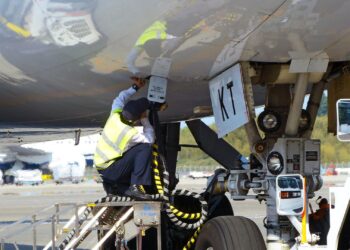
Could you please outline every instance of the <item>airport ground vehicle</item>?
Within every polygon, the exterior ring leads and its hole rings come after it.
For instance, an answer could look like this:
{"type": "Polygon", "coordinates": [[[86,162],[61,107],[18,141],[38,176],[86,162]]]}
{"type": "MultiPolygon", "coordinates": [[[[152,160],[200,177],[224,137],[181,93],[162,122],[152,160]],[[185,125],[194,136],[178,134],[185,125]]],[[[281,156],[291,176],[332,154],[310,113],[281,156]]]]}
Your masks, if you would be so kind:
{"type": "Polygon", "coordinates": [[[202,171],[191,171],[190,173],[189,171],[188,177],[193,179],[200,178],[208,178],[213,174],[207,171],[206,172],[202,171]]]}
{"type": "Polygon", "coordinates": [[[19,185],[27,184],[34,185],[38,185],[42,183],[43,182],[42,178],[42,174],[41,170],[37,169],[35,170],[16,170],[14,174],[14,184],[19,185]]]}
{"type": "Polygon", "coordinates": [[[279,176],[277,180],[275,181],[277,182],[276,189],[280,188],[279,189],[280,198],[277,197],[277,202],[279,202],[280,203],[276,205],[279,211],[279,215],[284,213],[280,211],[287,211],[287,214],[291,212],[300,213],[303,211],[304,202],[303,191],[303,186],[302,179],[300,178],[292,177],[286,176],[288,177],[279,176]],[[282,198],[284,200],[281,202],[282,198]]]}
{"type": "Polygon", "coordinates": [[[83,182],[86,164],[85,158],[77,152],[68,151],[62,151],[58,153],[54,153],[52,162],[49,163],[49,168],[52,172],[53,179],[58,185],[64,182],[69,181],[73,183],[78,183],[83,182]]]}

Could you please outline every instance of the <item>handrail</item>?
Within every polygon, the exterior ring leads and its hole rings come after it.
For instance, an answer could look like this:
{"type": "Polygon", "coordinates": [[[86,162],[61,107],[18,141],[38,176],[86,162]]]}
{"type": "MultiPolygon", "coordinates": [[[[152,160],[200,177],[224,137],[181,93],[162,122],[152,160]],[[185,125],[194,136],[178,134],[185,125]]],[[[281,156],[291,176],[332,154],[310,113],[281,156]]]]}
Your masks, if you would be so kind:
{"type": "MultiPolygon", "coordinates": [[[[13,245],[17,250],[18,248],[17,243],[10,239],[19,235],[27,232],[31,229],[33,232],[33,249],[36,249],[36,227],[50,221],[56,225],[60,224],[59,215],[65,214],[75,208],[76,210],[80,207],[85,207],[87,203],[79,203],[68,202],[64,203],[58,203],[54,204],[35,212],[30,216],[26,216],[7,226],[0,229],[0,249],[3,250],[6,242],[13,245]],[[25,225],[28,221],[32,221],[29,225],[25,225]],[[38,220],[36,218],[38,217],[42,217],[38,220]],[[63,209],[59,207],[67,207],[63,209]],[[16,226],[20,228],[15,229],[16,226]]],[[[77,220],[76,215],[76,213],[64,227],[70,227],[71,221],[77,220]]],[[[53,233],[52,238],[56,238],[58,234],[56,229],[53,233]]],[[[51,240],[46,246],[51,247],[53,241],[51,240]]]]}

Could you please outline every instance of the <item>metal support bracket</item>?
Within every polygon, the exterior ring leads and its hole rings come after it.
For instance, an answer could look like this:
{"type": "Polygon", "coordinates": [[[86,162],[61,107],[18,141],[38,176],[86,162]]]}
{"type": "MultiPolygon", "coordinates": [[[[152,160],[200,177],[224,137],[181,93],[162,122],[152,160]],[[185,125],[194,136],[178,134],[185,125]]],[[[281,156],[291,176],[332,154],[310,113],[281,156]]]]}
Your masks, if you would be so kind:
{"type": "Polygon", "coordinates": [[[209,127],[206,124],[199,120],[194,120],[190,121],[185,121],[190,130],[199,147],[203,151],[227,169],[242,169],[241,164],[241,159],[242,155],[235,149],[224,140],[218,138],[216,133],[209,127]]]}
{"type": "Polygon", "coordinates": [[[329,56],[324,52],[320,51],[312,52],[312,53],[304,51],[290,51],[289,54],[292,59],[289,72],[292,73],[297,73],[318,72],[326,72],[328,66],[329,60],[329,56]]]}
{"type": "Polygon", "coordinates": [[[251,150],[256,156],[261,163],[263,163],[265,158],[261,153],[257,153],[255,149],[255,146],[257,143],[262,141],[262,139],[259,133],[255,120],[255,112],[254,101],[252,84],[250,76],[250,67],[251,69],[249,62],[242,62],[241,65],[242,74],[245,99],[247,103],[249,116],[249,121],[248,123],[244,125],[250,146],[251,150]]]}
{"type": "Polygon", "coordinates": [[[80,143],[81,129],[77,129],[79,130],[75,130],[75,144],[73,145],[78,145],[80,143]]]}

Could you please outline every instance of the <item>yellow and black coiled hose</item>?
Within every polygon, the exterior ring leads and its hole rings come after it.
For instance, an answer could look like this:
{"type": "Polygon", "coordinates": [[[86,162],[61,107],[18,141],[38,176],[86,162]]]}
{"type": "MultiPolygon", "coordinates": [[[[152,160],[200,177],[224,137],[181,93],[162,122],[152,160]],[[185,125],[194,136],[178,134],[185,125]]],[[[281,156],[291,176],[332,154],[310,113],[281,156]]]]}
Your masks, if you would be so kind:
{"type": "MultiPolygon", "coordinates": [[[[152,154],[153,158],[152,161],[154,177],[154,181],[158,194],[164,195],[164,188],[166,188],[166,185],[163,186],[162,179],[160,173],[160,168],[158,160],[159,156],[160,158],[158,151],[158,146],[155,144],[153,144],[153,150],[152,154]]],[[[197,220],[201,218],[202,214],[198,212],[199,213],[189,213],[181,211],[176,208],[172,205],[170,204],[169,209],[170,207],[170,209],[174,215],[180,218],[192,220],[197,220]]],[[[165,172],[165,169],[161,169],[165,172]]]]}
{"type": "Polygon", "coordinates": [[[182,250],[188,250],[192,248],[193,245],[194,247],[195,242],[198,237],[199,233],[201,229],[201,227],[198,227],[186,244],[183,248],[182,250]]]}
{"type": "Polygon", "coordinates": [[[165,162],[163,157],[157,152],[158,147],[154,143],[152,156],[153,156],[152,162],[154,177],[154,181],[158,194],[161,194],[166,202],[166,211],[170,220],[176,225],[182,228],[191,229],[196,229],[193,235],[188,241],[182,250],[187,250],[191,248],[194,244],[197,238],[200,231],[200,227],[204,222],[206,220],[208,208],[206,202],[202,196],[196,193],[193,193],[186,190],[178,190],[172,191],[170,195],[168,188],[169,182],[169,178],[168,173],[165,168],[165,162]],[[184,212],[178,209],[170,203],[169,199],[169,195],[174,196],[179,195],[186,196],[190,196],[194,198],[199,200],[202,209],[201,212],[194,213],[190,213],[184,212]],[[191,223],[184,222],[178,219],[193,220],[197,222],[191,223]],[[158,160],[159,158],[162,162],[162,170],[158,160]],[[161,176],[161,172],[163,172],[163,176],[161,176]]]}

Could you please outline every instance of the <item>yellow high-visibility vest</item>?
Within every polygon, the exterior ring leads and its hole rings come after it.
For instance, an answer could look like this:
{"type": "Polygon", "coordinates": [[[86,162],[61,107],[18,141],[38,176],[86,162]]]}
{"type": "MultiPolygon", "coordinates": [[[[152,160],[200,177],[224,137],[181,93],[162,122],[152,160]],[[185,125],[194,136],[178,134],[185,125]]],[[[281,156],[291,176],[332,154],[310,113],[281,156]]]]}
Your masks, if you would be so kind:
{"type": "Polygon", "coordinates": [[[100,170],[105,169],[113,163],[115,159],[122,156],[130,139],[138,132],[135,128],[125,124],[121,121],[121,112],[116,112],[111,114],[107,121],[101,136],[99,139],[94,156],[94,163],[97,169],[100,170]]]}
{"type": "Polygon", "coordinates": [[[150,40],[157,39],[163,40],[167,38],[166,27],[166,22],[162,21],[155,21],[152,25],[145,30],[138,39],[135,45],[136,46],[143,46],[146,42],[150,40]]]}

